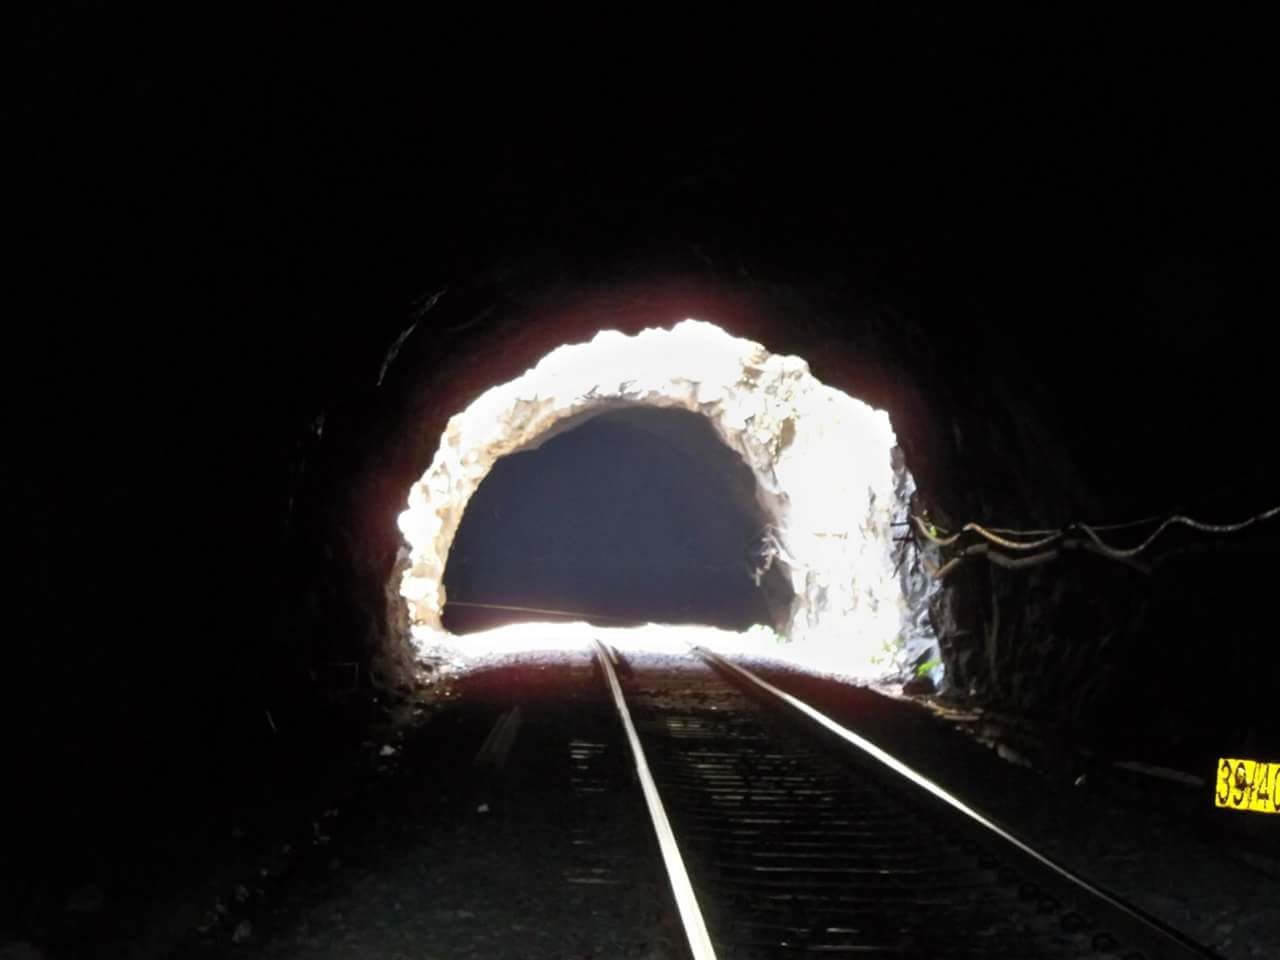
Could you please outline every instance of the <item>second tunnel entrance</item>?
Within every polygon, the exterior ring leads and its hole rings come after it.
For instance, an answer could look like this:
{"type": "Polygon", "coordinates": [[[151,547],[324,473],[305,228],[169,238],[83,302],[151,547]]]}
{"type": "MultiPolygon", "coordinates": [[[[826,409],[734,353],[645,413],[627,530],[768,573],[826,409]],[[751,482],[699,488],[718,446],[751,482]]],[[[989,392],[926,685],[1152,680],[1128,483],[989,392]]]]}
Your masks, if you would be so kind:
{"type": "Polygon", "coordinates": [[[762,572],[761,547],[768,522],[755,497],[755,478],[740,456],[723,444],[706,418],[684,410],[631,405],[607,411],[552,437],[537,448],[502,458],[494,465],[467,506],[445,569],[444,627],[456,635],[515,621],[577,619],[606,624],[622,622],[697,623],[738,630],[757,624],[783,625],[792,600],[791,586],[777,564],[762,572]]]}

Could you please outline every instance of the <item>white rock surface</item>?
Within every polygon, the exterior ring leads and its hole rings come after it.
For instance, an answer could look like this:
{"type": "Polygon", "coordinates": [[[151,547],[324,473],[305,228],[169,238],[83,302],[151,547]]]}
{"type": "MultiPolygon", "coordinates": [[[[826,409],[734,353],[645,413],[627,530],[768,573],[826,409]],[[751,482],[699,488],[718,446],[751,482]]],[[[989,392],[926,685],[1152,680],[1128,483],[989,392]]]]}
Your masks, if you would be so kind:
{"type": "Polygon", "coordinates": [[[723,443],[743,458],[755,477],[757,502],[769,523],[769,563],[782,564],[796,594],[784,631],[790,639],[851,641],[882,651],[898,645],[905,629],[916,629],[894,571],[891,523],[904,515],[901,457],[892,456],[897,442],[887,414],[816,380],[802,358],[770,354],[761,344],[733,337],[712,324],[688,319],[670,329],[648,329],[632,337],[606,330],[587,343],[559,347],[519,378],[486,391],[465,410],[450,419],[430,468],[410,492],[408,508],[398,520],[410,549],[401,570],[400,593],[406,601],[413,634],[423,642],[442,631],[443,578],[448,552],[470,498],[498,458],[532,448],[596,415],[630,405],[685,409],[706,417],[723,443]]]}

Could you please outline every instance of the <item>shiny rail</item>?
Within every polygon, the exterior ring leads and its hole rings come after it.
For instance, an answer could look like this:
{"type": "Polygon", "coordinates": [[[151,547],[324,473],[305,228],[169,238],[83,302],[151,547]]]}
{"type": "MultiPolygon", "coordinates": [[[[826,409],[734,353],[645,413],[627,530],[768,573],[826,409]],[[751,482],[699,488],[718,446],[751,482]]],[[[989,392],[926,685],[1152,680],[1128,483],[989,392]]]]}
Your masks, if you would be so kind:
{"type": "Polygon", "coordinates": [[[659,845],[693,960],[716,960],[716,955],[674,834],[672,830],[658,789],[649,769],[645,753],[641,744],[615,671],[615,655],[596,639],[596,652],[622,723],[631,750],[646,803],[659,845]]]}
{"type": "Polygon", "coordinates": [[[683,916],[691,903],[706,941],[689,940],[694,957],[753,958],[822,955],[872,957],[963,957],[1203,958],[1217,955],[1051,859],[872,743],[768,682],[707,650],[694,651],[710,669],[698,685],[703,705],[669,701],[644,684],[644,670],[618,681],[616,655],[600,644],[596,651],[628,735],[646,793],[662,812],[654,827],[663,845],[677,851],[681,887],[673,886],[683,916]]]}

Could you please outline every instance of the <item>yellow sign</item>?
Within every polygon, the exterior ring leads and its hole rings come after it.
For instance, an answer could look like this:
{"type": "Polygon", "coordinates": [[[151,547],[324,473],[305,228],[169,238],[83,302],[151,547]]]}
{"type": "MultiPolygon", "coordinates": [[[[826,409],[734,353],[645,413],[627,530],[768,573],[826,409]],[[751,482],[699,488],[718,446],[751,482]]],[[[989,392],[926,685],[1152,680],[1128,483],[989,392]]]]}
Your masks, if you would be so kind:
{"type": "Polygon", "coordinates": [[[1251,760],[1223,758],[1219,761],[1217,783],[1215,791],[1215,806],[1232,809],[1266,813],[1280,813],[1280,762],[1264,762],[1251,760]]]}

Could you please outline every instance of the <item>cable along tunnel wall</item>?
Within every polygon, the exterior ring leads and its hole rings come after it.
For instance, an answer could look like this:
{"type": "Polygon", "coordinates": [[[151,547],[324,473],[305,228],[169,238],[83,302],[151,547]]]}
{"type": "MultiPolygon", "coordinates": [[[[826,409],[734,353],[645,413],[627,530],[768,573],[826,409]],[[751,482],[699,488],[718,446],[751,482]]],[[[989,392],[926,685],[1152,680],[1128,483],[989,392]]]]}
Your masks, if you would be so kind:
{"type": "Polygon", "coordinates": [[[536,447],[602,413],[639,406],[688,411],[704,418],[721,443],[739,456],[754,477],[754,507],[768,531],[761,565],[782,571],[794,596],[776,624],[789,639],[855,642],[876,654],[923,630],[925,595],[907,600],[895,561],[892,524],[904,517],[913,488],[887,414],[814,379],[803,358],[771,354],[760,344],[734,337],[712,324],[687,319],[670,329],[651,328],[631,337],[612,331],[601,332],[589,342],[559,347],[516,380],[490,388],[448,423],[430,467],[412,489],[398,525],[407,543],[395,573],[414,639],[424,643],[443,631],[444,573],[449,553],[470,499],[499,458],[536,447]]]}

